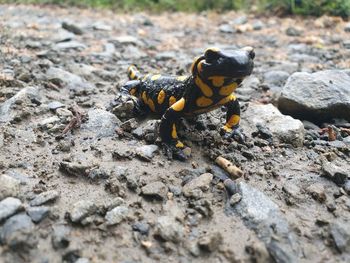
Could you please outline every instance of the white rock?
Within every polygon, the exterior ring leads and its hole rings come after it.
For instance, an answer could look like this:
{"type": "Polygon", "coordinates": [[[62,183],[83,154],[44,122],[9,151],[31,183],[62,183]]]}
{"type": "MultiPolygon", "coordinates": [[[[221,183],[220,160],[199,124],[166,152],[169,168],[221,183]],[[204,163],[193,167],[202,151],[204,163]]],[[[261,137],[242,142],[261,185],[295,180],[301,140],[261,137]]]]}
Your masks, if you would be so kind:
{"type": "Polygon", "coordinates": [[[22,203],[19,199],[11,197],[7,197],[9,198],[6,198],[0,202],[0,222],[5,219],[11,216],[16,213],[16,212],[22,208],[23,208],[22,203]]]}
{"type": "Polygon", "coordinates": [[[302,122],[291,117],[281,114],[277,108],[271,104],[264,105],[258,104],[250,103],[248,109],[242,114],[244,120],[248,123],[250,127],[254,127],[258,124],[268,128],[272,133],[275,139],[282,143],[286,143],[291,144],[295,146],[302,146],[304,139],[304,127],[302,122]]]}
{"type": "Polygon", "coordinates": [[[0,200],[2,200],[7,197],[11,196],[14,197],[18,196],[20,184],[20,181],[12,177],[5,174],[1,174],[3,175],[0,175],[0,200]]]}
{"type": "Polygon", "coordinates": [[[107,212],[105,218],[107,222],[107,225],[114,225],[118,224],[124,220],[125,220],[127,216],[129,211],[127,207],[125,206],[118,206],[111,210],[112,211],[107,212]]]}

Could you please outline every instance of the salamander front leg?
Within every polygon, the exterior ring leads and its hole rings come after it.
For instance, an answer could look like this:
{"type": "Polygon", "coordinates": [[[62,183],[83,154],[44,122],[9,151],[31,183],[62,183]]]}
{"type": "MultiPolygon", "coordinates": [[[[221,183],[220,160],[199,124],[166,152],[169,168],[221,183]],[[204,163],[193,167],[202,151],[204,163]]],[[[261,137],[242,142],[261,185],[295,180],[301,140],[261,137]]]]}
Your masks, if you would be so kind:
{"type": "Polygon", "coordinates": [[[176,125],[179,119],[179,118],[183,116],[183,110],[185,106],[185,100],[186,99],[182,98],[170,107],[164,114],[161,119],[160,128],[159,133],[160,131],[160,136],[163,142],[163,145],[168,158],[174,158],[182,161],[186,160],[186,157],[182,150],[184,146],[182,142],[178,140],[177,133],[176,125]]]}
{"type": "Polygon", "coordinates": [[[226,122],[224,126],[222,128],[222,134],[223,132],[225,138],[233,138],[237,141],[241,143],[245,143],[245,137],[240,128],[239,129],[240,115],[240,107],[239,103],[237,99],[234,95],[231,95],[229,102],[226,105],[227,109],[226,118],[226,122]]]}

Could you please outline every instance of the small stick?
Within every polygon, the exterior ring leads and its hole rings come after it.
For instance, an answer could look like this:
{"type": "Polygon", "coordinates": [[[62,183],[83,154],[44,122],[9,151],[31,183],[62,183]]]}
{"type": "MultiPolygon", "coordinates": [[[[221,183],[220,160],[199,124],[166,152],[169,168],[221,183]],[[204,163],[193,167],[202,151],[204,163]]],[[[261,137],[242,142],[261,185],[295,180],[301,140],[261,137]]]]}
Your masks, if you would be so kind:
{"type": "Polygon", "coordinates": [[[233,164],[228,160],[220,156],[216,158],[215,162],[222,168],[227,172],[228,172],[230,176],[234,179],[240,178],[243,174],[243,171],[239,168],[233,164]]]}
{"type": "Polygon", "coordinates": [[[72,128],[76,128],[80,127],[81,124],[86,115],[82,109],[80,109],[77,105],[74,105],[68,109],[73,113],[74,116],[69,123],[62,132],[62,134],[61,136],[65,135],[68,131],[74,129],[72,128]]]}
{"type": "Polygon", "coordinates": [[[340,128],[341,132],[348,133],[346,134],[350,135],[350,128],[340,128]]]}

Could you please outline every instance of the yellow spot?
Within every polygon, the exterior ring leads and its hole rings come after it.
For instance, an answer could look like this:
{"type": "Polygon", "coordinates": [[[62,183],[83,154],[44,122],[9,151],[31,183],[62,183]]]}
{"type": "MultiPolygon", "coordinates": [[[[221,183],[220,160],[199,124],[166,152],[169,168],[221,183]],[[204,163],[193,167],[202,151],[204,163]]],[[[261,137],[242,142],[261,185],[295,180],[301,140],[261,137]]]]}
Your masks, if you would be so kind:
{"type": "Polygon", "coordinates": [[[184,144],[180,141],[177,141],[176,147],[179,148],[184,148],[184,144]]]}
{"type": "Polygon", "coordinates": [[[172,95],[169,99],[169,106],[172,106],[175,102],[176,104],[176,98],[173,96],[172,95]]]}
{"type": "Polygon", "coordinates": [[[227,96],[231,94],[237,87],[238,86],[236,82],[233,83],[225,86],[224,86],[221,88],[220,89],[219,94],[223,96],[227,96]]]}
{"type": "Polygon", "coordinates": [[[133,79],[134,79],[136,75],[135,71],[131,70],[130,73],[130,78],[133,79]]]}
{"type": "Polygon", "coordinates": [[[142,80],[145,81],[150,75],[151,74],[146,74],[143,78],[142,80]]]}
{"type": "Polygon", "coordinates": [[[219,52],[221,50],[219,48],[215,47],[212,47],[208,48],[204,51],[206,52],[211,51],[215,52],[219,52]]]}
{"type": "Polygon", "coordinates": [[[136,92],[136,88],[132,88],[131,90],[130,88],[129,94],[133,96],[134,96],[136,92]]]}
{"type": "Polygon", "coordinates": [[[219,105],[223,105],[229,102],[230,101],[236,100],[236,98],[232,93],[231,95],[226,97],[222,99],[218,102],[219,105]]]}
{"type": "Polygon", "coordinates": [[[199,97],[196,101],[197,106],[200,107],[205,107],[210,106],[213,102],[212,100],[203,96],[201,97],[199,97]]]}
{"type": "Polygon", "coordinates": [[[173,104],[171,108],[176,111],[178,112],[183,110],[183,109],[185,105],[185,100],[186,99],[182,98],[181,99],[174,104],[173,104]]]}
{"type": "Polygon", "coordinates": [[[157,98],[158,104],[162,104],[163,103],[165,99],[165,95],[166,95],[164,90],[161,90],[159,93],[157,98]]]}
{"type": "Polygon", "coordinates": [[[153,75],[151,78],[152,81],[154,81],[160,78],[162,76],[159,74],[155,74],[157,75],[153,75]]]}
{"type": "Polygon", "coordinates": [[[154,112],[155,112],[155,106],[153,101],[151,100],[153,99],[147,98],[147,95],[145,91],[142,94],[142,99],[146,105],[148,105],[150,109],[154,112]]]}
{"type": "Polygon", "coordinates": [[[227,122],[225,126],[229,127],[230,128],[238,124],[239,124],[240,120],[240,116],[236,115],[232,115],[227,122]]]}
{"type": "Polygon", "coordinates": [[[202,72],[202,67],[203,61],[200,61],[197,66],[198,71],[201,72],[202,72]]]}
{"type": "Polygon", "coordinates": [[[142,93],[142,98],[143,102],[147,104],[147,99],[148,101],[147,96],[147,95],[145,91],[142,93]]]}
{"type": "Polygon", "coordinates": [[[153,101],[151,100],[153,99],[148,99],[148,103],[147,103],[150,109],[154,112],[155,112],[155,106],[153,101]]]}
{"type": "Polygon", "coordinates": [[[225,125],[221,128],[224,130],[226,130],[224,131],[228,133],[232,132],[232,129],[226,125],[225,125]]]}
{"type": "Polygon", "coordinates": [[[187,79],[187,76],[178,76],[176,79],[179,81],[183,81],[187,79]]]}
{"type": "Polygon", "coordinates": [[[174,124],[173,123],[171,135],[173,139],[176,139],[177,137],[176,125],[174,124]]]}
{"type": "Polygon", "coordinates": [[[137,70],[135,66],[132,65],[128,67],[127,71],[130,79],[137,79],[136,73],[137,75],[137,70]]]}
{"type": "Polygon", "coordinates": [[[201,57],[197,56],[197,58],[196,56],[192,64],[191,65],[190,72],[191,70],[192,74],[195,68],[196,63],[197,63],[199,58],[201,57]]]}
{"type": "Polygon", "coordinates": [[[210,97],[213,95],[213,92],[211,88],[206,84],[198,77],[196,77],[195,80],[196,85],[197,85],[205,96],[210,97]]]}
{"type": "Polygon", "coordinates": [[[225,78],[226,77],[220,76],[211,76],[213,77],[209,77],[209,78],[212,82],[215,87],[220,87],[224,84],[225,78]]]}

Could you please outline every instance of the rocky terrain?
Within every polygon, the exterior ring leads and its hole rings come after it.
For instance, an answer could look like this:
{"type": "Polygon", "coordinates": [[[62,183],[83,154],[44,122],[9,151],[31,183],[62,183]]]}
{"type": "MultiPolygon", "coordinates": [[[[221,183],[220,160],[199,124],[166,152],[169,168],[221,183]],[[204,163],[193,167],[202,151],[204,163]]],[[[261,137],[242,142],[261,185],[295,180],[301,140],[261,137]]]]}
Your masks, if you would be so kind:
{"type": "Polygon", "coordinates": [[[120,14],[107,11],[2,5],[0,11],[0,262],[125,262],[350,262],[350,24],[338,17],[298,18],[258,17],[238,13],[166,14],[120,14]],[[150,118],[126,118],[127,110],[111,104],[118,94],[121,84],[126,81],[126,67],[135,63],[143,73],[160,72],[185,75],[193,59],[208,47],[237,48],[247,45],[254,46],[256,53],[254,72],[237,91],[242,110],[242,127],[247,138],[244,144],[223,140],[219,134],[219,129],[224,120],[224,112],[220,109],[191,120],[183,120],[179,135],[188,147],[185,151],[192,156],[185,162],[168,160],[163,153],[157,137],[158,120],[150,118]],[[245,175],[227,186],[227,173],[214,163],[220,155],[242,169],[245,175]]]}

